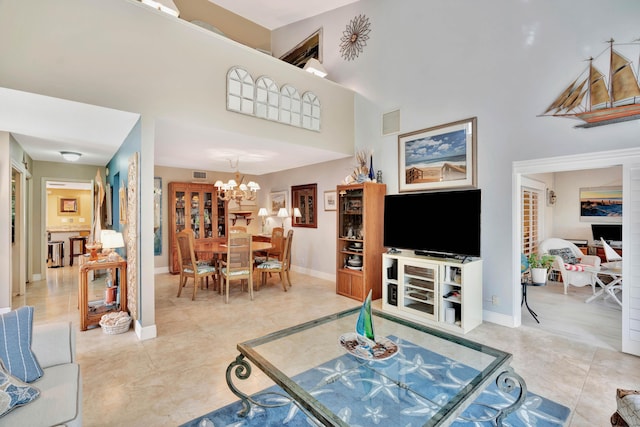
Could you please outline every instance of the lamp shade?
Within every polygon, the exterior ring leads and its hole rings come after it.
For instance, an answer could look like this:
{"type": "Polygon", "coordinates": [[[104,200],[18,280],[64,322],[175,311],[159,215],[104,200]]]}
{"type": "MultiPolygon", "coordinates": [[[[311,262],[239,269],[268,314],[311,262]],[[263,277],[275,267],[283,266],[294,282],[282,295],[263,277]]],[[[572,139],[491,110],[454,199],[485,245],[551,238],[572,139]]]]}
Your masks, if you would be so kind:
{"type": "Polygon", "coordinates": [[[295,209],[294,207],[294,211],[293,216],[297,218],[302,217],[302,215],[300,209],[296,207],[295,209]]]}
{"type": "Polygon", "coordinates": [[[102,230],[101,235],[101,241],[103,249],[111,249],[120,248],[125,247],[122,233],[111,230],[102,230]]]}
{"type": "Polygon", "coordinates": [[[277,216],[281,218],[287,218],[289,215],[288,210],[287,212],[286,208],[280,208],[278,212],[277,216]]]}
{"type": "Polygon", "coordinates": [[[260,208],[258,212],[258,216],[261,217],[263,217],[268,216],[268,212],[266,208],[260,208]]]}

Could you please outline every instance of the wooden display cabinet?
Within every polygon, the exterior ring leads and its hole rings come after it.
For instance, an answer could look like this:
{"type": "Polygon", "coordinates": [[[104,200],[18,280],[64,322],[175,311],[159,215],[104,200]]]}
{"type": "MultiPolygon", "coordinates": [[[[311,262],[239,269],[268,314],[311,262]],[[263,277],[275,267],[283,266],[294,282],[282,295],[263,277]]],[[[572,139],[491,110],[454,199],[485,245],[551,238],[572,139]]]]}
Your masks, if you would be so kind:
{"type": "Polygon", "coordinates": [[[382,255],[384,251],[383,240],[383,227],[384,197],[386,193],[386,185],[372,182],[337,186],[338,203],[337,216],[337,259],[336,292],[363,302],[371,289],[373,300],[378,299],[382,297],[381,274],[382,255]]]}
{"type": "Polygon", "coordinates": [[[188,228],[194,231],[195,251],[208,251],[214,241],[225,240],[228,227],[227,210],[227,203],[217,198],[216,189],[213,184],[200,184],[176,182],[172,182],[168,184],[169,196],[169,268],[171,273],[175,274],[179,273],[179,266],[175,234],[188,228]]]}
{"type": "Polygon", "coordinates": [[[101,254],[96,261],[90,261],[88,256],[79,256],[79,284],[78,303],[80,311],[80,327],[81,331],[87,330],[89,326],[98,325],[103,315],[112,312],[122,311],[127,312],[127,261],[118,255],[111,259],[101,254]],[[107,300],[105,280],[96,278],[96,274],[100,269],[110,272],[113,284],[116,289],[111,303],[107,300]],[[93,279],[89,282],[90,275],[93,279]]]}

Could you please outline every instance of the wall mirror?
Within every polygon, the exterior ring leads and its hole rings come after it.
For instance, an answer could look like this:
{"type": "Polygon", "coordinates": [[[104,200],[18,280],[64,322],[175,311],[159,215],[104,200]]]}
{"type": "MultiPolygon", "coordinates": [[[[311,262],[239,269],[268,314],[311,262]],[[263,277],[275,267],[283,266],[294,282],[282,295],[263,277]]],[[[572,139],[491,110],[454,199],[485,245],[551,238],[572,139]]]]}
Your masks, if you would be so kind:
{"type": "Polygon", "coordinates": [[[317,228],[317,184],[308,184],[304,185],[292,186],[292,227],[300,227],[317,228]]]}

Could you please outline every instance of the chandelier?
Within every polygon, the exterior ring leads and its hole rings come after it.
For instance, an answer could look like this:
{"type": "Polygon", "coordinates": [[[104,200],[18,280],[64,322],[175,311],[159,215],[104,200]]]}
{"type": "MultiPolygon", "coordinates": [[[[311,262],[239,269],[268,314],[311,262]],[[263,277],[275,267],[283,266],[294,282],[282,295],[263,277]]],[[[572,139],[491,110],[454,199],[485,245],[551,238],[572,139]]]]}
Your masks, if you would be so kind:
{"type": "MultiPolygon", "coordinates": [[[[239,205],[240,205],[242,201],[252,201],[256,199],[258,190],[260,190],[260,185],[253,181],[250,181],[246,184],[243,183],[244,177],[240,178],[240,174],[238,168],[239,159],[235,165],[236,170],[235,175],[235,179],[230,179],[227,183],[223,183],[221,180],[217,180],[214,185],[217,189],[217,195],[220,200],[228,201],[233,200],[239,205]]],[[[233,167],[231,160],[229,160],[232,167],[233,167]]]]}

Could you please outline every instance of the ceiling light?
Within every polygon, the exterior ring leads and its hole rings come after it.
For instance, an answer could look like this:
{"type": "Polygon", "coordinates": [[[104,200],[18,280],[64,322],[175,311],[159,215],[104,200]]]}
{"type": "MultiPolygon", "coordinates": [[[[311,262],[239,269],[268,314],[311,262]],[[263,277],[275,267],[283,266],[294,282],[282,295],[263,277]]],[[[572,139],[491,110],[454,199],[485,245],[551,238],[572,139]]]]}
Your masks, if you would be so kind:
{"type": "Polygon", "coordinates": [[[61,151],[60,153],[65,160],[68,161],[72,162],[76,161],[81,157],[81,153],[74,152],[68,151],[61,151]]]}
{"type": "Polygon", "coordinates": [[[322,65],[318,60],[314,58],[310,58],[306,63],[303,69],[308,72],[323,78],[328,74],[327,72],[322,65]]]}
{"type": "Polygon", "coordinates": [[[180,16],[179,15],[179,11],[178,9],[172,0],[141,0],[141,2],[158,10],[167,13],[176,17],[180,16]]]}
{"type": "MultiPolygon", "coordinates": [[[[223,183],[221,180],[217,180],[214,185],[217,189],[217,195],[220,200],[228,201],[233,200],[240,206],[242,201],[252,201],[256,199],[257,193],[260,189],[260,185],[250,180],[247,184],[243,184],[244,177],[241,178],[238,168],[239,161],[238,159],[235,165],[236,170],[235,175],[236,180],[230,179],[227,183],[223,183]]],[[[231,160],[229,160],[232,167],[233,167],[231,160]]]]}

